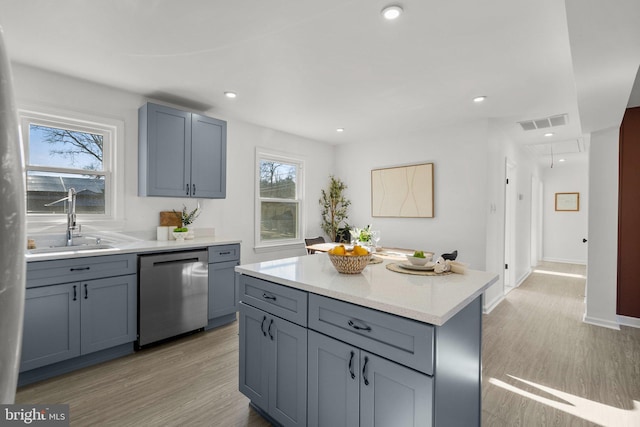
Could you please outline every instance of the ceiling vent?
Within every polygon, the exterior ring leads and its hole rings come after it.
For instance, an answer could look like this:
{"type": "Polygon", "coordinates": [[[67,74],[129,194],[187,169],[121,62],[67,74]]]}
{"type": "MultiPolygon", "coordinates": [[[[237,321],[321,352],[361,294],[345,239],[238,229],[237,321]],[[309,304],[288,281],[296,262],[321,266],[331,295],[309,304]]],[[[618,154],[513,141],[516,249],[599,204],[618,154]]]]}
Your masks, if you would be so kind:
{"type": "Polygon", "coordinates": [[[526,121],[518,122],[524,131],[527,131],[539,129],[544,129],[558,126],[562,126],[567,124],[568,118],[568,114],[561,114],[539,119],[526,121]]]}

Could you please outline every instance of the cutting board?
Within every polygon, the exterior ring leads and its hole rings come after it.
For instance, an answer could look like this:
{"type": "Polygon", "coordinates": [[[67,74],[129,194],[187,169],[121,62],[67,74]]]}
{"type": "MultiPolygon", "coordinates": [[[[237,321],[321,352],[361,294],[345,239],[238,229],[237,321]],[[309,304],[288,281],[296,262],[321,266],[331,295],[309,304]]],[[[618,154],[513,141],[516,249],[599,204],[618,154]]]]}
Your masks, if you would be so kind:
{"type": "Polygon", "coordinates": [[[160,214],[160,226],[168,226],[179,227],[182,225],[181,222],[180,217],[179,219],[173,211],[161,211],[160,214]]]}

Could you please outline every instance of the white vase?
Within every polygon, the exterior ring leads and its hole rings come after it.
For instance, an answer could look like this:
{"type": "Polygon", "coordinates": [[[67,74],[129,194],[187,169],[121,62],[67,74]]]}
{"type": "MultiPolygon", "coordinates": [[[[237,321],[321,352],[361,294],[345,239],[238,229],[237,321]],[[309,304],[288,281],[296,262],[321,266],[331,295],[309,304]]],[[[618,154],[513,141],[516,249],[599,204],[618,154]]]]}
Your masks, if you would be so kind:
{"type": "Polygon", "coordinates": [[[173,233],[172,233],[176,241],[184,241],[188,233],[186,232],[179,232],[173,231],[173,233]]]}

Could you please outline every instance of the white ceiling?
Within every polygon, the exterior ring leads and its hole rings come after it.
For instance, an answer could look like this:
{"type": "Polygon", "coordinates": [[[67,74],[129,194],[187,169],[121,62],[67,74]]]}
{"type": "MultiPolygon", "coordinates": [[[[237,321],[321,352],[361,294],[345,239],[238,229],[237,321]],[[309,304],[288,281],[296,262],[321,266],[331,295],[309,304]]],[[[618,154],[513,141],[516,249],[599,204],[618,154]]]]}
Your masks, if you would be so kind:
{"type": "Polygon", "coordinates": [[[618,125],[627,104],[640,59],[640,0],[547,0],[451,0],[447,1],[399,0],[405,12],[397,21],[384,21],[379,13],[387,0],[196,0],[98,1],[76,0],[0,0],[0,21],[9,53],[14,61],[136,92],[154,98],[335,144],[381,140],[392,141],[407,135],[418,135],[433,127],[489,118],[522,145],[577,140],[586,132],[618,125]],[[551,141],[542,137],[544,130],[524,132],[516,122],[567,113],[569,124],[555,129],[551,141]],[[483,104],[474,104],[471,99],[479,94],[489,96],[483,104]],[[222,95],[229,90],[239,93],[233,101],[222,95]]]}

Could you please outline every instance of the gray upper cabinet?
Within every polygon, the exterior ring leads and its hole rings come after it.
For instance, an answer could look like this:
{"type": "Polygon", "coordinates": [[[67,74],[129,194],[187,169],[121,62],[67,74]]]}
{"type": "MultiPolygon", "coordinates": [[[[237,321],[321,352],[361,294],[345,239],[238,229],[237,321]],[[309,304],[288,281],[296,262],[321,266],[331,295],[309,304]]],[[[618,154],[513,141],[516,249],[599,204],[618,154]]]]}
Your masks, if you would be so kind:
{"type": "Polygon", "coordinates": [[[144,196],[188,197],[205,198],[226,198],[226,131],[227,125],[224,121],[148,102],[139,109],[139,195],[144,196]]]}

